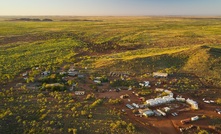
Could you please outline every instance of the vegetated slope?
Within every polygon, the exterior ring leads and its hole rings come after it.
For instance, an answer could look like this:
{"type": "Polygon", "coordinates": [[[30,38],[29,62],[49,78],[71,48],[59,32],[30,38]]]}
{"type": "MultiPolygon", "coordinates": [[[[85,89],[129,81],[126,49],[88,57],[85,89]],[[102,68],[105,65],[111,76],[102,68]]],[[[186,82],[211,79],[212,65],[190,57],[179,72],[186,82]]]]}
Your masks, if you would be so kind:
{"type": "Polygon", "coordinates": [[[178,57],[180,56],[173,56],[177,53],[191,49],[187,46],[185,47],[180,47],[160,48],[155,48],[143,49],[125,52],[115,54],[111,54],[104,56],[100,57],[95,57],[95,61],[93,64],[95,68],[101,68],[107,66],[108,66],[110,70],[133,71],[131,72],[138,73],[143,73],[150,72],[155,70],[159,70],[167,68],[180,68],[183,62],[184,64],[186,56],[178,57]]]}
{"type": "Polygon", "coordinates": [[[210,45],[206,46],[202,46],[195,49],[189,52],[189,56],[188,60],[182,69],[184,71],[191,72],[195,74],[200,77],[200,78],[204,83],[205,85],[212,86],[220,87],[221,85],[221,62],[221,49],[220,45],[210,45]]]}
{"type": "Polygon", "coordinates": [[[182,73],[184,72],[194,74],[199,77],[202,82],[207,86],[221,87],[221,50],[219,45],[207,45],[209,46],[203,45],[192,47],[191,46],[181,47],[172,47],[161,49],[160,48],[144,49],[127,52],[124,52],[115,54],[111,54],[100,57],[96,57],[93,59],[85,60],[86,63],[90,63],[90,60],[92,64],[95,68],[102,69],[108,71],[129,71],[136,74],[143,74],[148,72],[159,71],[171,73],[177,72],[182,73]]]}
{"type": "Polygon", "coordinates": [[[57,67],[60,65],[65,62],[72,62],[75,60],[74,57],[77,53],[74,51],[84,46],[84,44],[79,41],[68,38],[65,39],[50,40],[44,41],[40,41],[32,43],[19,43],[1,46],[0,47],[0,76],[1,76],[0,80],[1,82],[5,82],[12,79],[17,75],[23,71],[29,68],[37,67],[42,66],[48,66],[48,69],[54,69],[52,68],[57,67]]]}

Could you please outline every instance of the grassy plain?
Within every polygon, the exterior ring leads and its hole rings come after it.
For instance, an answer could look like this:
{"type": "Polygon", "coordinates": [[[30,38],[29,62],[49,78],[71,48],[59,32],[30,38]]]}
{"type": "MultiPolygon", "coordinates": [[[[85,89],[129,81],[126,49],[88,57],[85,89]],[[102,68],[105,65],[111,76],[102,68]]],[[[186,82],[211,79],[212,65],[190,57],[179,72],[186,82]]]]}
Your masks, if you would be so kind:
{"type": "Polygon", "coordinates": [[[73,101],[68,92],[61,93],[57,92],[50,92],[30,91],[24,86],[8,90],[3,88],[14,85],[9,85],[18,79],[21,74],[27,70],[34,71],[36,67],[46,70],[51,70],[56,71],[56,69],[65,65],[75,64],[80,68],[86,67],[97,72],[109,73],[111,71],[115,71],[130,72],[135,75],[143,74],[154,71],[159,71],[173,73],[190,73],[198,76],[204,85],[212,87],[221,87],[221,18],[215,18],[161,17],[52,17],[53,22],[9,21],[11,17],[2,17],[0,23],[0,76],[1,90],[0,98],[4,101],[1,101],[0,119],[2,119],[0,126],[0,131],[7,133],[13,133],[17,132],[22,133],[89,133],[93,132],[100,133],[139,133],[139,131],[134,131],[132,124],[123,122],[120,115],[120,111],[111,110],[106,107],[102,109],[104,105],[109,105],[104,101],[103,105],[98,105],[95,109],[88,108],[97,98],[90,100],[73,101]],[[103,127],[97,127],[96,123],[102,126],[103,127]],[[12,126],[15,130],[9,130],[12,126]],[[89,119],[89,115],[94,117],[89,119]]]}
{"type": "MultiPolygon", "coordinates": [[[[68,18],[62,17],[58,18],[54,18],[54,22],[34,22],[12,21],[0,21],[0,43],[1,47],[0,54],[1,57],[0,62],[1,68],[0,72],[2,81],[13,78],[25,69],[44,64],[53,64],[62,63],[62,61],[67,61],[72,58],[80,58],[73,55],[81,54],[82,63],[86,66],[91,66],[99,68],[104,67],[108,68],[112,65],[114,65],[119,61],[128,64],[133,64],[137,59],[144,60],[149,57],[156,57],[160,58],[160,55],[165,55],[174,57],[182,55],[186,57],[182,63],[182,67],[177,68],[177,71],[189,71],[198,75],[204,80],[204,76],[206,75],[205,82],[216,79],[220,80],[219,76],[210,75],[218,70],[219,71],[220,55],[216,53],[220,53],[221,31],[220,18],[186,18],[152,17],[81,17],[72,17],[68,18]],[[203,69],[190,69],[192,68],[204,65],[205,62],[206,64],[203,69]],[[197,61],[196,57],[202,57],[199,59],[204,61],[197,61]],[[207,48],[200,46],[208,46],[207,48]],[[216,55],[215,56],[213,51],[215,51],[216,55]],[[102,64],[107,61],[105,65],[102,64]]],[[[165,62],[163,65],[157,66],[151,69],[163,69],[177,65],[169,65],[165,62]]],[[[219,82],[215,80],[213,85],[220,86],[219,82]]],[[[143,68],[143,63],[136,68],[143,68]]],[[[179,56],[175,59],[179,61],[179,56]]],[[[8,17],[6,20],[10,20],[8,17]]]]}

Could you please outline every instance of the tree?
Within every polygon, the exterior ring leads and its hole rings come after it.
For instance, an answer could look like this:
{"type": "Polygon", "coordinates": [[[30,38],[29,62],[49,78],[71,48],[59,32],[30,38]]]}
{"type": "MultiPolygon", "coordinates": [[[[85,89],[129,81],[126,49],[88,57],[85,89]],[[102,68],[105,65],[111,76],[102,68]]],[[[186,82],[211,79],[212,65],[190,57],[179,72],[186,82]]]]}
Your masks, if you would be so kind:
{"type": "Polygon", "coordinates": [[[135,128],[133,124],[131,123],[130,122],[127,126],[127,131],[131,133],[135,131],[135,128]]]}
{"type": "Polygon", "coordinates": [[[27,78],[26,82],[28,83],[33,82],[34,82],[35,78],[34,77],[31,77],[27,78]]]}
{"type": "Polygon", "coordinates": [[[69,86],[72,85],[73,81],[72,80],[68,80],[67,82],[69,86]]]}
{"type": "Polygon", "coordinates": [[[121,102],[121,100],[119,99],[109,99],[108,103],[113,104],[120,104],[121,102]]]}
{"type": "Polygon", "coordinates": [[[217,104],[221,105],[221,98],[219,98],[216,100],[217,104]]]}
{"type": "Polygon", "coordinates": [[[90,100],[95,98],[95,96],[92,92],[92,94],[88,94],[85,99],[86,100],[90,100]]]}
{"type": "Polygon", "coordinates": [[[99,99],[97,100],[90,105],[90,106],[88,107],[93,108],[97,106],[103,102],[103,100],[101,99],[99,99]]]}
{"type": "Polygon", "coordinates": [[[73,129],[73,134],[77,134],[77,129],[73,129]]]}
{"type": "Polygon", "coordinates": [[[93,117],[92,113],[91,115],[90,113],[88,116],[89,119],[93,117]]]}
{"type": "Polygon", "coordinates": [[[86,110],[82,110],[81,113],[82,116],[84,116],[88,114],[86,110]]]}
{"type": "Polygon", "coordinates": [[[205,130],[201,130],[197,133],[200,134],[209,134],[209,132],[205,130]]]}
{"type": "Polygon", "coordinates": [[[71,132],[74,134],[77,134],[77,129],[73,128],[68,128],[68,133],[72,133],[71,132]]]}
{"type": "Polygon", "coordinates": [[[62,68],[65,68],[63,69],[67,71],[70,67],[70,65],[66,64],[68,65],[66,65],[62,68]]]}

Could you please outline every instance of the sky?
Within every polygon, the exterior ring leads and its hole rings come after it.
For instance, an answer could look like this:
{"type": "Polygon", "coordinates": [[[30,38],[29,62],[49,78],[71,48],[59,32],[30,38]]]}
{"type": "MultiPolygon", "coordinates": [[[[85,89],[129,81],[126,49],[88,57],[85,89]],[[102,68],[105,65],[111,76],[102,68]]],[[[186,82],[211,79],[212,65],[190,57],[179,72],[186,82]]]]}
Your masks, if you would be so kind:
{"type": "Polygon", "coordinates": [[[40,15],[56,15],[77,16],[139,16],[158,15],[156,16],[165,15],[185,15],[198,16],[196,15],[205,16],[221,16],[221,0],[2,0],[0,4],[0,16],[24,15],[22,16],[33,15],[37,16],[40,15]]]}

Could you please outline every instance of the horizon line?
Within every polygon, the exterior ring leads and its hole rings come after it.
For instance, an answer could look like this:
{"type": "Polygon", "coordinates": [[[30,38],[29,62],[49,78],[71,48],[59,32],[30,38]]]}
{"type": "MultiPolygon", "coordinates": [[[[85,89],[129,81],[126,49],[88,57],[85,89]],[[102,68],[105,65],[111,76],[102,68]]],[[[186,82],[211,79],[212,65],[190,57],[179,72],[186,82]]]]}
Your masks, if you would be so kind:
{"type": "Polygon", "coordinates": [[[37,16],[42,17],[46,16],[49,17],[168,17],[172,16],[179,17],[221,17],[221,15],[0,15],[2,17],[11,17],[22,16],[35,17],[39,17],[37,16]]]}

